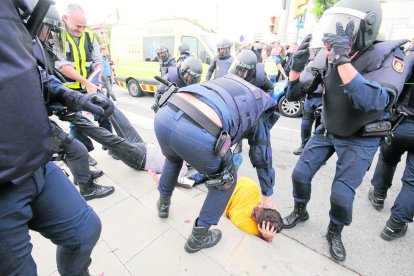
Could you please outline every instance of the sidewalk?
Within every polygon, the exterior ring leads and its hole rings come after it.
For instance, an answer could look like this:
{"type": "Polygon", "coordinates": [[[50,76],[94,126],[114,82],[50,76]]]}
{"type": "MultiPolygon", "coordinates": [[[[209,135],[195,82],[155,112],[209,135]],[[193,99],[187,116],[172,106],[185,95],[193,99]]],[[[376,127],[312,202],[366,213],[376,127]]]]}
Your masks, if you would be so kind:
{"type": "MultiPolygon", "coordinates": [[[[191,231],[193,221],[197,216],[206,194],[205,187],[199,187],[189,190],[177,188],[172,199],[169,218],[164,220],[157,217],[155,205],[159,195],[155,184],[147,173],[131,169],[119,161],[114,160],[98,147],[92,154],[98,161],[98,167],[106,173],[99,180],[100,185],[113,185],[117,188],[114,194],[106,198],[93,200],[88,202],[99,215],[102,221],[102,230],[101,237],[92,254],[93,261],[89,271],[93,275],[117,276],[122,275],[352,275],[357,273],[336,262],[282,233],[277,235],[272,244],[243,232],[233,225],[227,218],[223,217],[217,227],[223,231],[222,240],[214,247],[191,255],[184,251],[184,244],[191,231]]],[[[38,275],[58,275],[55,260],[55,245],[32,231],[33,255],[38,266],[38,275]]]]}

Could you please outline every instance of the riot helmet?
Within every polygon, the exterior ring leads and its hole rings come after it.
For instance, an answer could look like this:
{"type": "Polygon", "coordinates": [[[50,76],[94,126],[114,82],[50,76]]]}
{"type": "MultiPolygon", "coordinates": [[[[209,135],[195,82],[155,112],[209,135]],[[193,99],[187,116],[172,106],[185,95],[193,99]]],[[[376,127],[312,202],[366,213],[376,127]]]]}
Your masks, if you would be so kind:
{"type": "Polygon", "coordinates": [[[255,53],[253,51],[249,50],[242,50],[236,57],[232,63],[228,72],[232,74],[236,75],[246,80],[250,80],[251,79],[255,76],[255,72],[257,61],[257,57],[255,53]]]}
{"type": "Polygon", "coordinates": [[[183,44],[180,44],[178,49],[180,53],[180,54],[184,54],[185,53],[190,54],[190,50],[189,46],[185,43],[181,43],[183,44]]]}
{"type": "Polygon", "coordinates": [[[230,55],[231,42],[227,39],[221,39],[217,44],[217,50],[219,57],[225,57],[229,55],[230,55]]]}
{"type": "Polygon", "coordinates": [[[202,64],[200,59],[193,57],[188,57],[187,59],[183,61],[183,62],[178,69],[181,78],[187,86],[188,85],[199,83],[200,79],[201,79],[202,69],[202,64]]]}
{"type": "Polygon", "coordinates": [[[165,61],[167,60],[169,56],[169,52],[167,46],[161,43],[159,43],[156,48],[156,50],[157,56],[159,61],[165,61]]]}
{"type": "Polygon", "coordinates": [[[318,48],[323,47],[322,37],[324,36],[324,33],[336,33],[336,23],[339,22],[345,27],[349,21],[354,21],[355,27],[352,42],[352,48],[353,52],[365,49],[372,45],[378,34],[382,18],[382,11],[379,0],[341,0],[331,8],[325,11],[312,34],[312,41],[309,48],[318,48]]]}

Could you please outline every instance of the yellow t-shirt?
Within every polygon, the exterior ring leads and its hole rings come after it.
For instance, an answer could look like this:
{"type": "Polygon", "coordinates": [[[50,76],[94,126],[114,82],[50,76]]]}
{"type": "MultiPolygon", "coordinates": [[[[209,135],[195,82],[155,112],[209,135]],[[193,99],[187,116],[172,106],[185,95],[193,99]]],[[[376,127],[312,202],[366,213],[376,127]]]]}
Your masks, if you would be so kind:
{"type": "Polygon", "coordinates": [[[252,212],[254,207],[261,202],[259,186],[252,180],[248,178],[244,177],[238,179],[236,186],[230,199],[226,207],[225,211],[225,215],[238,227],[242,230],[248,233],[258,236],[259,233],[256,222],[252,217],[252,212]]]}

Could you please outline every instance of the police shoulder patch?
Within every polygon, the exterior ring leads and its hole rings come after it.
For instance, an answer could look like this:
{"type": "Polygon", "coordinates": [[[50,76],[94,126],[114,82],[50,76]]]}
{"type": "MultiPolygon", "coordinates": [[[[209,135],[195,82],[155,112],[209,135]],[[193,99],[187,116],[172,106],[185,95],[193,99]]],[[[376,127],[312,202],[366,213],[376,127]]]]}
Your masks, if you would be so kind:
{"type": "Polygon", "coordinates": [[[392,66],[395,71],[399,73],[403,73],[405,66],[404,60],[402,60],[396,57],[394,57],[392,61],[392,66]]]}

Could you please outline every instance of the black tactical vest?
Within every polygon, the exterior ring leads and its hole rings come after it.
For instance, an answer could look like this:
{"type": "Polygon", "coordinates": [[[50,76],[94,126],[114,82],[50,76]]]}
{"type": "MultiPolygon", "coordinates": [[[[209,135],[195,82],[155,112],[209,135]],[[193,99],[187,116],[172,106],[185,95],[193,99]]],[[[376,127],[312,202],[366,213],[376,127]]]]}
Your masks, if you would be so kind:
{"type": "MultiPolygon", "coordinates": [[[[322,113],[324,124],[329,133],[343,137],[347,137],[358,133],[364,125],[377,121],[382,119],[386,111],[371,111],[367,112],[354,108],[348,95],[344,91],[342,86],[342,81],[336,68],[329,66],[324,79],[324,85],[323,103],[324,109],[322,113]]],[[[374,44],[372,48],[366,51],[353,61],[352,64],[359,73],[365,78],[377,82],[391,92],[400,95],[403,88],[404,82],[408,78],[413,61],[413,58],[406,58],[399,46],[406,44],[407,40],[400,40],[398,41],[388,41],[374,44]],[[406,67],[397,64],[398,60],[402,60],[406,67]]]]}

